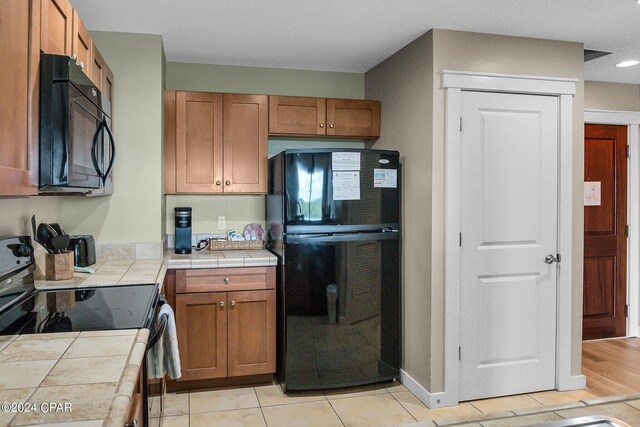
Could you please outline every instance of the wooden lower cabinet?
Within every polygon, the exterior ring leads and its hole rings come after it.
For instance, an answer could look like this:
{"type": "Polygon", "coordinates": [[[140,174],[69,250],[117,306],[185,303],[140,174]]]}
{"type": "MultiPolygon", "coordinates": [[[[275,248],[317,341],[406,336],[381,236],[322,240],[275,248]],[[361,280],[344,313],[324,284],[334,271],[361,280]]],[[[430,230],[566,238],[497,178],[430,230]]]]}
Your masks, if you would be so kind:
{"type": "Polygon", "coordinates": [[[227,377],[227,295],[223,292],[218,293],[176,294],[176,322],[182,375],[181,380],[196,380],[227,377]]]}
{"type": "MultiPolygon", "coordinates": [[[[275,373],[276,317],[275,289],[271,288],[274,277],[270,273],[268,289],[232,291],[180,293],[180,288],[175,286],[176,280],[175,275],[164,284],[168,302],[175,298],[176,323],[182,372],[181,381],[204,380],[222,378],[261,375],[275,373]],[[173,288],[177,291],[174,298],[173,288]]],[[[236,268],[237,274],[247,271],[252,271],[256,268],[236,268]]]]}
{"type": "Polygon", "coordinates": [[[229,302],[228,321],[228,376],[240,376],[275,372],[275,333],[276,329],[275,320],[275,290],[261,291],[229,292],[227,298],[229,302]]]}

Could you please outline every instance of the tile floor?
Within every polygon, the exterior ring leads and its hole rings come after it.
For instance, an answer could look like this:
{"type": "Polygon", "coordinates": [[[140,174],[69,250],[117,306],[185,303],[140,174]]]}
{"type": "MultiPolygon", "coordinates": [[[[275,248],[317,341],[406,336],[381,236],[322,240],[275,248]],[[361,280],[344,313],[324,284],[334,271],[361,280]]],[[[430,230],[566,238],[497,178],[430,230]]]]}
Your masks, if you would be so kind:
{"type": "MultiPolygon", "coordinates": [[[[513,409],[532,410],[547,405],[560,405],[596,397],[584,390],[569,392],[546,392],[467,402],[454,407],[429,409],[401,384],[396,383],[322,393],[307,393],[288,396],[283,394],[279,386],[274,385],[174,394],[167,394],[161,427],[187,427],[214,426],[245,427],[332,426],[365,427],[398,425],[422,422],[424,426],[466,422],[484,415],[500,413],[513,416],[513,409]]],[[[527,417],[550,418],[550,414],[534,414],[527,417]]]]}

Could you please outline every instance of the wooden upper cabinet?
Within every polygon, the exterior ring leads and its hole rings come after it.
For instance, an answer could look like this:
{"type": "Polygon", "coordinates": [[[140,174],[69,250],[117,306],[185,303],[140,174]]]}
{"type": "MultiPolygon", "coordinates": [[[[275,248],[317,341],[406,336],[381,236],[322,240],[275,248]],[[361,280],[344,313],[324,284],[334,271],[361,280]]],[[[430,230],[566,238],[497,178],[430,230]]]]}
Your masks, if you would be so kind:
{"type": "Polygon", "coordinates": [[[325,135],[326,127],[326,99],[322,98],[296,97],[282,96],[269,96],[269,134],[317,135],[325,135]]]}
{"type": "Polygon", "coordinates": [[[182,375],[181,380],[194,380],[227,377],[227,293],[184,294],[176,294],[176,323],[182,375]]]}
{"type": "Polygon", "coordinates": [[[37,83],[39,56],[39,26],[35,26],[34,33],[37,37],[30,38],[30,20],[36,20],[39,16],[39,10],[31,7],[31,0],[3,0],[0,11],[0,56],[5,59],[0,63],[0,123],[0,196],[37,194],[38,174],[38,99],[39,89],[37,83]]]}
{"type": "Polygon", "coordinates": [[[92,50],[93,44],[90,36],[76,10],[73,10],[73,20],[72,43],[72,56],[76,58],[76,63],[81,67],[83,71],[90,79],[93,77],[92,72],[93,65],[92,50]]]}
{"type": "Polygon", "coordinates": [[[46,53],[72,56],[73,9],[67,0],[41,0],[41,50],[46,53]]]}
{"type": "Polygon", "coordinates": [[[227,299],[229,304],[228,315],[228,377],[271,373],[275,371],[276,322],[275,291],[269,291],[228,292],[227,299]]]}
{"type": "Polygon", "coordinates": [[[334,136],[359,137],[379,137],[380,133],[380,101],[336,99],[327,99],[327,135],[334,136]]]}
{"type": "Polygon", "coordinates": [[[106,62],[95,45],[92,41],[91,46],[91,56],[92,60],[91,73],[90,77],[92,81],[101,92],[103,91],[103,82],[106,64],[106,62]]]}
{"type": "Polygon", "coordinates": [[[268,135],[268,96],[261,95],[224,94],[224,193],[267,193],[267,175],[268,159],[267,155],[268,135]]]}
{"type": "Polygon", "coordinates": [[[175,106],[176,113],[175,142],[175,172],[176,192],[181,193],[221,193],[223,189],[222,181],[223,155],[223,145],[222,140],[223,118],[222,95],[218,93],[193,92],[177,91],[175,106]]]}

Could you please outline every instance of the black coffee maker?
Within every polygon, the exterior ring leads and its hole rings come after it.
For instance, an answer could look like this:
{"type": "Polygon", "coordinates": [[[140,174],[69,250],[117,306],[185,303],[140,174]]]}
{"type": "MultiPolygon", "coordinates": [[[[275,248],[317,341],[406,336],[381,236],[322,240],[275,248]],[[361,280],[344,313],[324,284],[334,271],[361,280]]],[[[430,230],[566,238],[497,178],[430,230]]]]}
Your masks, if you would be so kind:
{"type": "Polygon", "coordinates": [[[190,254],[192,246],[192,207],[175,207],[175,254],[190,254]]]}

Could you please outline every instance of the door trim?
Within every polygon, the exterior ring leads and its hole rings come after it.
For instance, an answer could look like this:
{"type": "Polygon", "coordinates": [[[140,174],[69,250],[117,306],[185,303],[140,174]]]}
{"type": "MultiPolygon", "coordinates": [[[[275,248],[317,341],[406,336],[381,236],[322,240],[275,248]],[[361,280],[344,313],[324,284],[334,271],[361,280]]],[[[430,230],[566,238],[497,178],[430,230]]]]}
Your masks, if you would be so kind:
{"type": "Polygon", "coordinates": [[[462,105],[462,90],[469,90],[554,96],[558,98],[559,112],[558,130],[559,134],[558,160],[559,168],[558,175],[559,183],[558,250],[565,261],[558,266],[557,297],[557,315],[556,388],[560,390],[585,388],[587,379],[582,375],[571,375],[572,318],[572,235],[573,171],[572,163],[573,111],[573,96],[576,91],[576,80],[572,79],[462,72],[444,70],[442,74],[442,85],[446,91],[445,138],[445,258],[444,393],[435,401],[429,402],[431,407],[451,406],[459,403],[460,373],[459,353],[460,339],[460,261],[459,245],[461,188],[460,183],[460,125],[462,105]]]}
{"type": "Polygon", "coordinates": [[[630,262],[640,256],[640,207],[639,203],[640,179],[640,173],[637,160],[640,153],[639,146],[640,122],[640,112],[585,109],[584,124],[599,124],[622,125],[627,126],[627,141],[629,145],[629,155],[635,161],[628,161],[627,199],[628,203],[627,222],[630,227],[630,233],[627,248],[627,303],[629,307],[629,315],[627,319],[627,337],[638,337],[640,332],[638,325],[640,314],[640,308],[638,304],[640,293],[639,285],[640,281],[640,270],[637,262],[630,262]]]}

